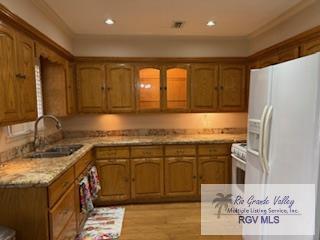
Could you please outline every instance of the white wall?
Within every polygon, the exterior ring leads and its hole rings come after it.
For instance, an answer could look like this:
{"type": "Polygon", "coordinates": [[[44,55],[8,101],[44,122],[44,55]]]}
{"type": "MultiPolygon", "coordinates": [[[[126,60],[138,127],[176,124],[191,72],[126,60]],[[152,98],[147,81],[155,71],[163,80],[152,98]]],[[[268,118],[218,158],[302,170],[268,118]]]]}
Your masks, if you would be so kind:
{"type": "Polygon", "coordinates": [[[82,115],[64,119],[62,120],[63,130],[113,130],[136,129],[149,129],[153,128],[170,129],[190,129],[213,128],[247,128],[247,113],[169,113],[165,114],[157,113],[151,114],[110,114],[82,115]]]}
{"type": "Polygon", "coordinates": [[[125,57],[231,57],[248,56],[249,44],[248,40],[241,38],[222,38],[200,37],[187,37],[183,38],[179,37],[148,36],[144,37],[139,36],[135,37],[116,36],[104,37],[79,37],[75,38],[73,45],[74,53],[77,56],[92,56],[125,57]]]}
{"type": "Polygon", "coordinates": [[[0,0],[0,4],[1,3],[11,11],[23,19],[37,29],[46,35],[54,41],[72,53],[72,37],[70,36],[64,31],[45,14],[38,9],[32,2],[31,0],[0,0]]]}
{"type": "Polygon", "coordinates": [[[320,25],[320,0],[315,0],[315,2],[311,5],[300,12],[294,15],[290,18],[271,29],[257,36],[250,39],[250,55],[260,50],[262,50],[273,45],[296,35],[300,33],[308,30],[312,28],[320,25]]]}

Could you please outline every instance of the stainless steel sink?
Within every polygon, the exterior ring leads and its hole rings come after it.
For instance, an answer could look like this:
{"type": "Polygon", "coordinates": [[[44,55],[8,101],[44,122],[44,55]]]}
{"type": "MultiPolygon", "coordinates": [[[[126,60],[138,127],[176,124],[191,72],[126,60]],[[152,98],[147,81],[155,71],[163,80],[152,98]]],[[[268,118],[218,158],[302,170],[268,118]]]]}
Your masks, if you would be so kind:
{"type": "Polygon", "coordinates": [[[27,156],[27,157],[32,158],[54,158],[59,157],[68,156],[72,154],[84,146],[79,144],[80,145],[72,145],[58,146],[50,148],[42,152],[34,152],[28,155],[27,156]]]}

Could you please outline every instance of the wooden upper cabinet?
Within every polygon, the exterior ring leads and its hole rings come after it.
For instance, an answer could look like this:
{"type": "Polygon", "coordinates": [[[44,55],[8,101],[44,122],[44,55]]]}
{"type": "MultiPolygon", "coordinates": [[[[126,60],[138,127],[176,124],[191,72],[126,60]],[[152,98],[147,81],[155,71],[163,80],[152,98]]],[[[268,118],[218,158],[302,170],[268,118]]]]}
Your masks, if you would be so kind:
{"type": "Polygon", "coordinates": [[[220,65],[219,80],[219,111],[244,111],[246,107],[245,108],[246,84],[246,65],[231,65],[228,64],[224,65],[220,65]]]}
{"type": "Polygon", "coordinates": [[[43,98],[44,114],[49,114],[54,115],[59,117],[63,117],[68,115],[67,104],[67,65],[58,63],[52,62],[46,59],[41,59],[41,77],[43,94],[43,98]]]}
{"type": "Polygon", "coordinates": [[[68,114],[75,114],[77,111],[77,104],[76,89],[75,72],[75,68],[74,64],[69,63],[67,67],[68,67],[67,72],[67,98],[68,110],[68,114]]]}
{"type": "Polygon", "coordinates": [[[208,65],[204,64],[202,65],[192,65],[191,68],[191,111],[196,112],[209,112],[216,111],[218,106],[218,67],[215,65],[208,65]]]}
{"type": "Polygon", "coordinates": [[[100,160],[96,163],[99,174],[101,185],[101,191],[99,195],[99,200],[113,201],[126,200],[130,198],[130,167],[128,159],[113,159],[111,160],[100,160]]]}
{"type": "Polygon", "coordinates": [[[165,196],[176,196],[195,195],[197,192],[197,166],[195,157],[169,157],[165,159],[165,196]]]}
{"type": "Polygon", "coordinates": [[[106,108],[106,100],[105,102],[106,96],[105,85],[106,79],[105,72],[105,68],[104,64],[81,64],[77,66],[77,76],[78,98],[78,104],[79,112],[105,112],[106,108]]]}
{"type": "Polygon", "coordinates": [[[165,74],[164,89],[163,87],[164,93],[164,108],[168,111],[186,111],[189,107],[189,66],[170,66],[165,68],[165,74]]]}
{"type": "Polygon", "coordinates": [[[17,53],[18,71],[21,76],[22,77],[18,77],[20,89],[19,88],[21,103],[20,105],[21,109],[22,119],[25,121],[31,121],[37,119],[37,103],[36,92],[35,69],[35,55],[34,42],[29,38],[21,33],[17,37],[17,53]]]}
{"type": "Polygon", "coordinates": [[[163,196],[164,189],[163,182],[164,181],[163,176],[163,158],[143,158],[141,159],[131,159],[131,195],[133,199],[142,198],[150,198],[159,197],[163,196]]]}
{"type": "Polygon", "coordinates": [[[137,107],[140,112],[159,112],[161,109],[161,91],[162,87],[161,76],[161,68],[157,66],[147,66],[143,67],[138,67],[137,70],[137,107]]]}
{"type": "Polygon", "coordinates": [[[107,89],[108,107],[110,112],[135,112],[135,93],[134,74],[134,70],[133,66],[125,64],[115,64],[113,65],[109,65],[106,67],[107,71],[107,89]]]}
{"type": "Polygon", "coordinates": [[[258,62],[259,68],[263,68],[271,65],[277,64],[279,62],[278,55],[276,53],[272,53],[274,54],[264,56],[260,59],[259,60],[258,62]]]}
{"type": "Polygon", "coordinates": [[[1,71],[0,78],[0,124],[5,124],[19,121],[20,119],[19,87],[18,82],[23,80],[22,79],[21,75],[18,79],[18,74],[16,66],[16,36],[14,30],[0,22],[0,51],[1,55],[0,60],[1,71]]]}
{"type": "Polygon", "coordinates": [[[298,58],[299,58],[299,47],[292,47],[294,48],[290,48],[283,50],[279,51],[278,56],[278,62],[280,63],[284,62],[298,58]]]}
{"type": "Polygon", "coordinates": [[[320,39],[318,36],[317,38],[311,39],[305,42],[301,45],[301,55],[304,56],[312,54],[320,51],[320,39]]]}

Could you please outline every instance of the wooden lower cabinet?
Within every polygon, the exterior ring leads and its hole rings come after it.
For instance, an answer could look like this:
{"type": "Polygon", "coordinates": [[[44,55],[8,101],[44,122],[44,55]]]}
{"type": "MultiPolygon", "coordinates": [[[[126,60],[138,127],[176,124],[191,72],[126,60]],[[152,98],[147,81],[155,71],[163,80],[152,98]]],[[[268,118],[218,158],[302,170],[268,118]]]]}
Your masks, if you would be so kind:
{"type": "Polygon", "coordinates": [[[229,178],[230,178],[229,171],[229,164],[230,158],[227,156],[210,156],[208,157],[200,157],[198,162],[199,162],[198,166],[199,180],[199,189],[200,191],[201,184],[223,184],[230,183],[229,178]]]}
{"type": "Polygon", "coordinates": [[[133,199],[146,198],[155,198],[163,196],[164,191],[163,180],[163,158],[144,158],[142,159],[131,159],[131,194],[133,199]]]}
{"type": "Polygon", "coordinates": [[[96,164],[100,178],[101,187],[100,196],[99,195],[100,200],[110,201],[114,201],[127,200],[130,198],[130,168],[128,159],[117,159],[113,160],[99,160],[96,164]]]}
{"type": "Polygon", "coordinates": [[[176,196],[195,195],[197,192],[197,172],[196,157],[171,157],[165,159],[165,196],[176,196]]]}
{"type": "MultiPolygon", "coordinates": [[[[69,221],[75,214],[75,196],[74,191],[75,193],[75,187],[73,183],[72,185],[54,207],[49,211],[50,227],[50,239],[56,239],[60,238],[60,235],[63,235],[63,231],[65,227],[65,226],[70,225],[69,221]]],[[[73,229],[76,229],[76,221],[72,221],[72,223],[74,223],[73,229]]],[[[71,226],[68,227],[71,228],[71,226]]]]}
{"type": "Polygon", "coordinates": [[[59,240],[74,240],[77,234],[76,221],[76,214],[73,214],[63,230],[58,239],[59,240]]]}

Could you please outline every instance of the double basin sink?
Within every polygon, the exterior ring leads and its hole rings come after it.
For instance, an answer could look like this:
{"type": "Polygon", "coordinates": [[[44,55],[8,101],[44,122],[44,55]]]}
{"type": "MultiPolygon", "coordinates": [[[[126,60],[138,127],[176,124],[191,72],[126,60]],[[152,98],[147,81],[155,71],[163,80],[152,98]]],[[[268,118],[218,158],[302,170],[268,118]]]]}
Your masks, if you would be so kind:
{"type": "Polygon", "coordinates": [[[28,155],[27,157],[32,158],[52,158],[68,156],[72,154],[84,146],[80,144],[77,145],[70,145],[58,146],[50,148],[44,151],[38,152],[34,152],[28,155]]]}

